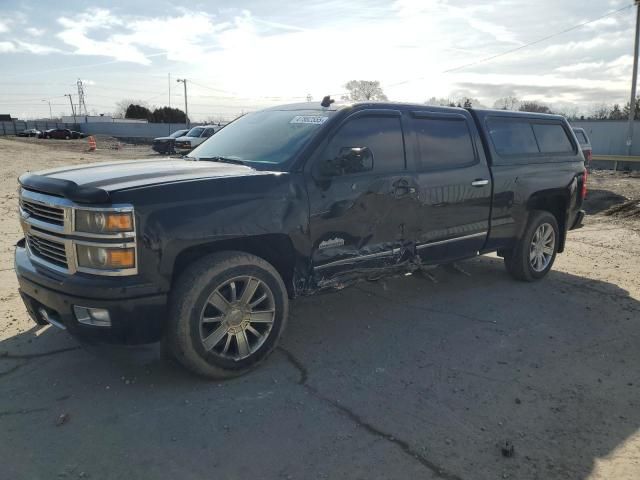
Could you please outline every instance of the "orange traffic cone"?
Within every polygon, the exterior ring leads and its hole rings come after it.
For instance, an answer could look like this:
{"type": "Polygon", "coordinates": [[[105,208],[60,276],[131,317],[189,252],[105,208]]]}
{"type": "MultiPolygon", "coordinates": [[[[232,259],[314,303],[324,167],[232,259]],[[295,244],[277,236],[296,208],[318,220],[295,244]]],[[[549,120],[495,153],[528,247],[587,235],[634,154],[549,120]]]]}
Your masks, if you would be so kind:
{"type": "Polygon", "coordinates": [[[95,151],[97,148],[97,144],[94,136],[89,136],[88,139],[89,151],[95,151]]]}

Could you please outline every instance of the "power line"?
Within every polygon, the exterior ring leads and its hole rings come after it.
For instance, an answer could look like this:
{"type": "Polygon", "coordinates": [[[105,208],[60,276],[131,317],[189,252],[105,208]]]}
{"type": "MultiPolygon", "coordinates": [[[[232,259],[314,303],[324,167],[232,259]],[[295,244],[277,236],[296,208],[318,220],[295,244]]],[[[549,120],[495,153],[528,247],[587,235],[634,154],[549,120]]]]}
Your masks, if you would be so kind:
{"type": "Polygon", "coordinates": [[[534,45],[538,44],[555,37],[567,33],[608,17],[619,13],[634,6],[632,5],[628,5],[626,6],[593,19],[573,26],[564,30],[554,33],[515,48],[487,57],[480,59],[479,60],[443,71],[442,73],[448,73],[459,70],[504,56],[511,54],[534,45]]]}
{"type": "MultiPolygon", "coordinates": [[[[581,23],[535,40],[520,46],[507,50],[503,52],[479,59],[475,61],[471,62],[448,69],[441,72],[442,74],[449,73],[460,70],[496,59],[519,51],[529,47],[543,42],[550,39],[578,29],[595,22],[614,15],[633,7],[633,5],[629,5],[607,13],[601,16],[581,23]]],[[[388,85],[388,87],[392,87],[402,85],[414,81],[424,79],[425,75],[417,78],[406,80],[388,85]]]]}

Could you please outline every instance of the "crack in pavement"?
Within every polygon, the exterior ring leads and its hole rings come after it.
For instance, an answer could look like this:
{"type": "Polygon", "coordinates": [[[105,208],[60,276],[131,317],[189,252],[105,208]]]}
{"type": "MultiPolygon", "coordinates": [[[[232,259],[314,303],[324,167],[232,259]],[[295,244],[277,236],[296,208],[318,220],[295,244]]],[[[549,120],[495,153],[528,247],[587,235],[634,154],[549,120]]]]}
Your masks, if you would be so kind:
{"type": "Polygon", "coordinates": [[[0,411],[0,417],[6,416],[17,415],[28,414],[47,410],[48,409],[42,407],[40,408],[25,409],[19,410],[14,410],[0,411]]]}
{"type": "Polygon", "coordinates": [[[16,354],[12,354],[6,351],[0,352],[0,359],[6,358],[11,359],[28,359],[39,358],[66,352],[77,350],[83,348],[80,346],[76,346],[72,347],[68,347],[46,352],[37,353],[31,354],[22,354],[24,355],[16,354]]]}
{"type": "Polygon", "coordinates": [[[19,369],[29,364],[31,360],[44,357],[81,349],[81,346],[71,347],[63,348],[51,351],[31,354],[12,354],[6,351],[0,352],[0,360],[6,359],[11,360],[20,360],[23,361],[6,371],[0,373],[0,378],[10,375],[19,369]]]}
{"type": "Polygon", "coordinates": [[[7,376],[13,373],[19,369],[20,368],[26,365],[29,362],[24,362],[18,364],[6,371],[2,372],[0,372],[0,378],[7,376]]]}
{"type": "Polygon", "coordinates": [[[407,441],[398,438],[365,421],[362,417],[352,410],[335,400],[325,396],[319,392],[316,388],[308,384],[308,372],[305,366],[289,351],[282,347],[277,348],[298,372],[300,376],[297,383],[317,398],[322,401],[330,405],[352,421],[372,435],[392,443],[398,447],[407,455],[418,461],[422,465],[439,477],[448,480],[462,480],[460,477],[445,470],[416,451],[411,446],[407,441]]]}

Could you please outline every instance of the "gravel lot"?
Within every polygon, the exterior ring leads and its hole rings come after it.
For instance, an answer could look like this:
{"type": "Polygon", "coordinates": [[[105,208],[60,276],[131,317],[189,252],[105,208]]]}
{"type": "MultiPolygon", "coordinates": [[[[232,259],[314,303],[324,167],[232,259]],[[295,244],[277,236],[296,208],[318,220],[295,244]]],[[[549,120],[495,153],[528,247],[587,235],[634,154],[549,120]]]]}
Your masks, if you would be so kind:
{"type": "Polygon", "coordinates": [[[640,178],[620,173],[593,172],[586,227],[570,233],[567,248],[546,280],[533,284],[516,283],[507,276],[500,259],[487,255],[460,264],[467,274],[441,267],[434,272],[437,282],[417,275],[358,285],[335,293],[296,300],[282,346],[260,369],[236,380],[219,383],[204,381],[160,360],[157,345],[137,347],[84,346],[51,327],[37,328],[28,318],[18,295],[12,264],[13,244],[21,237],[17,217],[16,177],[24,171],[72,163],[150,156],[152,151],[144,146],[85,153],[86,141],[49,141],[0,139],[0,207],[2,211],[0,272],[0,477],[15,479],[90,478],[222,479],[390,479],[415,478],[472,479],[638,479],[640,470],[640,219],[603,215],[611,204],[640,196],[640,178]],[[515,447],[512,458],[501,455],[506,441],[515,447]]]}

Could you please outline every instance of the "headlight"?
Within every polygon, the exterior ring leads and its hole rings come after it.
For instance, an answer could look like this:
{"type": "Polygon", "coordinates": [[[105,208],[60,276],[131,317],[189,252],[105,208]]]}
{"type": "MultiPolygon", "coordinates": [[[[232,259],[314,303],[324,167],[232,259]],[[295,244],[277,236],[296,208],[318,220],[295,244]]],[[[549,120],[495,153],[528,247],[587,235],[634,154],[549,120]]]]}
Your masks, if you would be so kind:
{"type": "Polygon", "coordinates": [[[134,230],[133,225],[133,217],[132,212],[109,212],[86,210],[77,210],[75,214],[75,231],[91,233],[110,233],[129,232],[134,230]]]}
{"type": "Polygon", "coordinates": [[[77,246],[77,259],[79,267],[102,270],[114,270],[135,268],[135,248],[110,247],[81,245],[77,246]]]}

